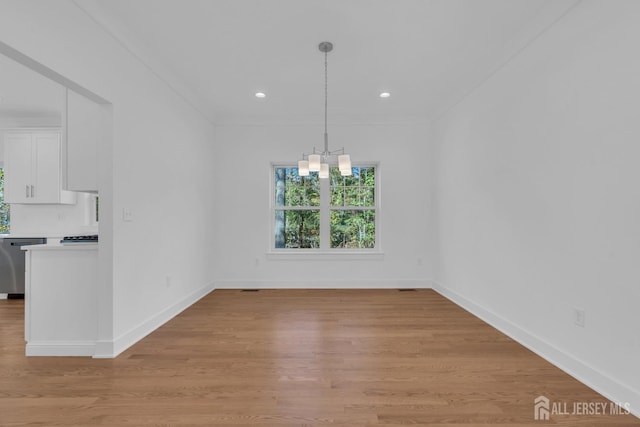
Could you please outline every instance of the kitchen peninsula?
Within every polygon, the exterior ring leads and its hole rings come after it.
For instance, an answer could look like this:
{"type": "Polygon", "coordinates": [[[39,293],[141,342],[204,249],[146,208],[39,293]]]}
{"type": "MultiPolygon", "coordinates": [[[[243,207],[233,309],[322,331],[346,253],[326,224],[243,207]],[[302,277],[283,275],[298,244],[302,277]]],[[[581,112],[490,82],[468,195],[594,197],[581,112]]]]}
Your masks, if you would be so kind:
{"type": "Polygon", "coordinates": [[[97,321],[98,243],[79,243],[61,244],[56,242],[52,244],[36,245],[24,247],[26,260],[25,291],[25,335],[27,356],[93,356],[97,337],[97,321]]]}

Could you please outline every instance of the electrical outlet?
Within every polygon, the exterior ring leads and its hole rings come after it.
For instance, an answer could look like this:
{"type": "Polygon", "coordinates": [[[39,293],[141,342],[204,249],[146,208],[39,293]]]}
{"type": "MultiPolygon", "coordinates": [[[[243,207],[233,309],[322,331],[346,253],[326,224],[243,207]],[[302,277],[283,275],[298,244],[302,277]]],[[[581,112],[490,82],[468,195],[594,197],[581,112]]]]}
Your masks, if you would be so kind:
{"type": "Polygon", "coordinates": [[[123,214],[122,212],[123,217],[123,221],[133,221],[133,213],[131,209],[129,208],[123,208],[123,214]]]}
{"type": "Polygon", "coordinates": [[[170,275],[166,275],[168,276],[165,276],[165,283],[167,288],[171,287],[172,281],[172,277],[170,275]]]}
{"type": "Polygon", "coordinates": [[[584,309],[576,308],[574,307],[573,311],[574,323],[576,326],[584,328],[585,327],[586,317],[585,311],[584,309]]]}

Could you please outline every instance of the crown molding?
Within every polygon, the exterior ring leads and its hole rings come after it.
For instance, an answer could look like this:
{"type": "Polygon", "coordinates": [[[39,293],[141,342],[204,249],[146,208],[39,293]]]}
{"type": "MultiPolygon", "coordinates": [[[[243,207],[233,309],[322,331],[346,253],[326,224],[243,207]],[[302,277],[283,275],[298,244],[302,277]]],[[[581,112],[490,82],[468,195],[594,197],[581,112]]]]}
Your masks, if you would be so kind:
{"type": "Polygon", "coordinates": [[[460,82],[460,89],[446,99],[431,117],[432,121],[436,121],[462,102],[513,60],[530,45],[560,21],[580,4],[583,0],[554,0],[546,3],[544,7],[501,48],[483,58],[483,62],[473,65],[476,69],[480,70],[479,77],[460,82]]]}
{"type": "Polygon", "coordinates": [[[104,8],[99,0],[72,0],[75,5],[134,57],[138,61],[168,87],[172,91],[181,98],[193,109],[213,125],[213,115],[210,108],[202,98],[181,78],[176,74],[166,62],[160,60],[159,55],[155,52],[120,20],[116,15],[104,8]]]}

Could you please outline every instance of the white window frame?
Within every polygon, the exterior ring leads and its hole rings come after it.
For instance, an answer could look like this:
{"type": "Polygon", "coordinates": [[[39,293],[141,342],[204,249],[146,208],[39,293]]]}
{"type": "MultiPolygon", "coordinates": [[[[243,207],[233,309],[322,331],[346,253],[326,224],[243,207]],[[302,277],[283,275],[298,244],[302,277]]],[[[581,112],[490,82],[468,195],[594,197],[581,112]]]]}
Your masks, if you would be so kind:
{"type": "MultiPolygon", "coordinates": [[[[330,248],[330,220],[331,210],[336,210],[330,206],[330,189],[331,183],[330,179],[320,179],[320,222],[321,226],[320,233],[320,248],[315,249],[309,248],[275,248],[275,211],[281,209],[275,203],[275,169],[284,167],[289,168],[296,168],[297,164],[293,162],[272,162],[269,171],[270,190],[269,195],[269,248],[267,252],[267,257],[298,259],[308,256],[312,258],[318,257],[339,259],[344,258],[351,259],[361,257],[368,260],[371,256],[383,257],[380,228],[381,220],[381,168],[379,162],[365,162],[353,163],[353,167],[374,167],[376,175],[374,194],[374,204],[372,208],[375,212],[375,248],[330,248]]],[[[339,210],[363,210],[356,207],[344,207],[339,210]]],[[[307,206],[300,208],[306,210],[307,206]]]]}

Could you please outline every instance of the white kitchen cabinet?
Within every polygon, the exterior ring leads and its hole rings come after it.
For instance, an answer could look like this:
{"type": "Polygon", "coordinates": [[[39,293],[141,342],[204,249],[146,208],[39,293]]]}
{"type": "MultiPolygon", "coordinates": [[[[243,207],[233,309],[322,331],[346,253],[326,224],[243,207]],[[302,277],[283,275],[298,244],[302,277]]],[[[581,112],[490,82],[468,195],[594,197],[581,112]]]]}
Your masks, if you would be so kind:
{"type": "Polygon", "coordinates": [[[56,245],[43,245],[25,246],[25,323],[26,356],[94,356],[98,334],[98,243],[93,244],[56,245]]]}
{"type": "Polygon", "coordinates": [[[6,133],[5,138],[5,163],[4,167],[5,179],[4,201],[8,203],[21,204],[76,204],[76,194],[62,189],[60,157],[60,132],[21,132],[19,133],[6,133]]]}
{"type": "Polygon", "coordinates": [[[101,140],[106,137],[105,124],[105,112],[103,106],[67,88],[66,131],[66,153],[67,183],[66,189],[75,191],[98,192],[98,151],[101,140]]]}

